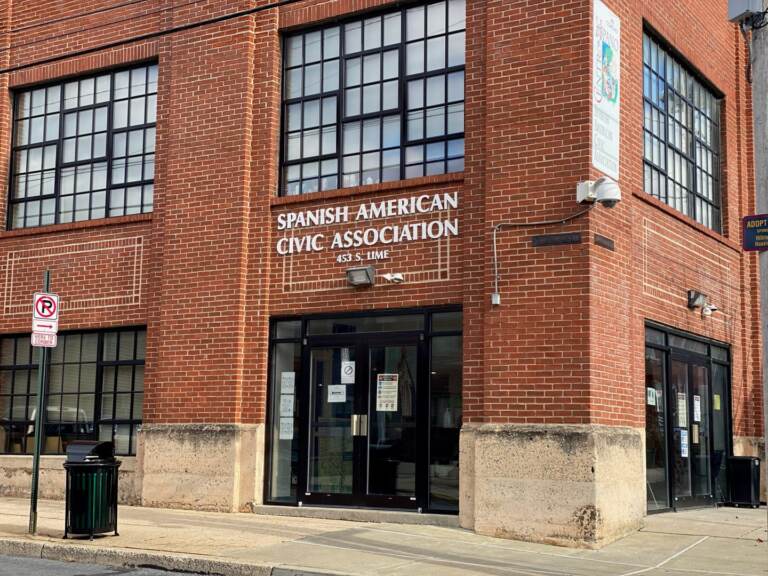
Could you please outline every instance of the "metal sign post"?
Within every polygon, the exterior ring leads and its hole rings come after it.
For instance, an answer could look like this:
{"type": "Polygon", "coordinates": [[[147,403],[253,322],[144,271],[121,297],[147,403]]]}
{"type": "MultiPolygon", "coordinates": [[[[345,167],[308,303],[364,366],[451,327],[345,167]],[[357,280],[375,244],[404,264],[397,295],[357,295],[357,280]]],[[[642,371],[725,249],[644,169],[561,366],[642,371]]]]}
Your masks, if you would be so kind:
{"type": "MultiPolygon", "coordinates": [[[[42,449],[44,435],[43,430],[45,419],[45,396],[47,384],[48,348],[56,345],[56,334],[45,334],[46,340],[35,342],[36,330],[33,334],[33,346],[42,347],[38,369],[37,404],[36,408],[34,446],[29,527],[29,533],[35,535],[37,528],[37,507],[40,457],[42,449]]],[[[46,318],[52,318],[52,322],[58,329],[58,296],[48,294],[50,287],[50,270],[45,270],[43,277],[43,295],[36,294],[33,303],[33,331],[35,327],[35,323],[41,315],[46,318]]]]}

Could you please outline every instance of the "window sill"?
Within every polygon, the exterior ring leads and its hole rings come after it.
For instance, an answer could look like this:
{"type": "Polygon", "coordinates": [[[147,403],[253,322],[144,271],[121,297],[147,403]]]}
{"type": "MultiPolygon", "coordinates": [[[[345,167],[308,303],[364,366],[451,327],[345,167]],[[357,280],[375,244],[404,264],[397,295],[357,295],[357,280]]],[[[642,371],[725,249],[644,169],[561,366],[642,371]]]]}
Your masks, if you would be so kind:
{"type": "Polygon", "coordinates": [[[52,233],[73,231],[140,222],[150,221],[152,218],[152,213],[146,213],[142,214],[138,214],[91,220],[59,224],[53,224],[29,228],[25,228],[0,231],[0,239],[39,235],[52,233]]]}
{"type": "Polygon", "coordinates": [[[714,231],[652,196],[644,191],[633,190],[633,195],[648,204],[664,212],[677,220],[702,233],[731,249],[737,252],[741,253],[741,246],[729,238],[719,233],[714,231]]]}
{"type": "Polygon", "coordinates": [[[414,178],[410,179],[347,188],[337,189],[292,196],[273,197],[270,201],[271,206],[279,206],[325,200],[372,194],[388,191],[396,191],[433,185],[460,182],[464,181],[464,171],[446,174],[414,178]]]}

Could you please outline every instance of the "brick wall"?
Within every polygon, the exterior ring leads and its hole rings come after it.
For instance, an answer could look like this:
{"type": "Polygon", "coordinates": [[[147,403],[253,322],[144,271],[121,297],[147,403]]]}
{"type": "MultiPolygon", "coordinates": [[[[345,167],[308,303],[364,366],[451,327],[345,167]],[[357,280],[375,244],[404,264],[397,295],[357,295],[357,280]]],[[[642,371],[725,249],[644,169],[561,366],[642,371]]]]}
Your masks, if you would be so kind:
{"type": "MultiPolygon", "coordinates": [[[[7,191],[11,101],[6,89],[150,59],[160,62],[155,208],[151,215],[0,233],[1,333],[27,330],[26,302],[46,265],[54,270],[53,286],[63,297],[62,329],[148,324],[145,419],[150,422],[263,422],[265,409],[268,321],[271,315],[409,307],[448,303],[464,305],[464,421],[586,423],[642,426],[644,411],[643,325],[646,318],[732,344],[735,434],[756,436],[760,430],[759,347],[755,257],[739,252],[739,217],[753,209],[750,89],[743,78],[745,51],[737,30],[725,21],[726,2],[606,0],[622,20],[622,204],[610,211],[600,207],[564,226],[507,227],[498,232],[501,306],[492,308],[492,227],[499,222],[521,223],[565,217],[579,210],[574,202],[576,182],[598,175],[590,167],[591,1],[491,0],[467,2],[466,156],[465,173],[293,198],[277,198],[280,111],[280,31],[395,3],[384,0],[309,0],[245,17],[101,50],[98,46],[267,2],[211,0],[174,8],[173,0],[149,0],[132,4],[5,0],[0,3],[0,66],[14,69],[0,76],[0,175],[7,191]],[[724,235],[712,233],[642,193],[642,32],[644,19],[725,95],[722,169],[725,200],[724,235]],[[345,263],[335,261],[337,252],[280,256],[275,253],[277,215],[298,210],[373,202],[441,192],[458,193],[460,237],[391,246],[389,259],[377,263],[378,272],[404,272],[407,283],[354,291],[343,284],[345,263]],[[685,307],[685,292],[691,287],[709,294],[723,312],[705,320],[685,307]],[[580,231],[581,244],[533,248],[532,235],[580,231]],[[596,233],[615,240],[614,252],[593,244],[596,233]],[[89,53],[33,66],[28,65],[85,48],[89,53]]],[[[348,227],[317,229],[327,235],[348,227]]],[[[0,211],[6,212],[6,194],[1,194],[0,211]]],[[[375,224],[406,223],[409,217],[375,224]]]]}

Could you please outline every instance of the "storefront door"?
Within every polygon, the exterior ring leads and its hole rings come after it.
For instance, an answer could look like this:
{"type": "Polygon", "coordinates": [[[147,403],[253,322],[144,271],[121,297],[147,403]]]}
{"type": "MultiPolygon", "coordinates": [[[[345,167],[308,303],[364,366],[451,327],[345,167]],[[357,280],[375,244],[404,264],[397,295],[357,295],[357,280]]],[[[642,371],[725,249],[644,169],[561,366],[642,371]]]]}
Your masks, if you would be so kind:
{"type": "Polygon", "coordinates": [[[712,472],[711,425],[709,369],[704,363],[688,358],[677,357],[673,355],[670,365],[670,390],[672,429],[673,495],[675,508],[713,504],[713,477],[712,472]]]}
{"type": "Polygon", "coordinates": [[[729,351],[724,345],[673,330],[655,326],[646,328],[646,479],[648,512],[699,506],[708,506],[728,501],[727,475],[727,457],[731,453],[729,403],[730,392],[729,377],[729,351]]]}
{"type": "Polygon", "coordinates": [[[306,478],[303,502],[307,504],[381,506],[417,508],[417,486],[420,481],[419,457],[425,446],[417,439],[427,437],[422,429],[426,424],[421,380],[423,346],[418,336],[401,334],[312,338],[310,342],[304,372],[309,380],[308,436],[306,478]]]}

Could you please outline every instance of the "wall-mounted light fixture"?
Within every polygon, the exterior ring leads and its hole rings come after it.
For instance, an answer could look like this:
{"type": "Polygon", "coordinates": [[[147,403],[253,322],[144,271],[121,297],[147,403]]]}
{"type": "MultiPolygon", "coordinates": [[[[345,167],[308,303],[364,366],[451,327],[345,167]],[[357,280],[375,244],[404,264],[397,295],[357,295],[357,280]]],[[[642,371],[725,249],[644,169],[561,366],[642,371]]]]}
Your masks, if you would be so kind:
{"type": "Polygon", "coordinates": [[[707,295],[695,290],[688,290],[688,308],[692,310],[701,309],[701,313],[702,317],[710,317],[714,312],[718,311],[718,307],[710,302],[707,295]]]}
{"type": "Polygon", "coordinates": [[[704,308],[707,304],[707,295],[695,290],[688,290],[687,294],[688,296],[688,308],[691,309],[704,308]]]}
{"type": "Polygon", "coordinates": [[[375,268],[372,266],[366,266],[362,267],[357,267],[346,269],[346,277],[348,284],[355,287],[370,286],[374,285],[375,281],[375,268]]]}

